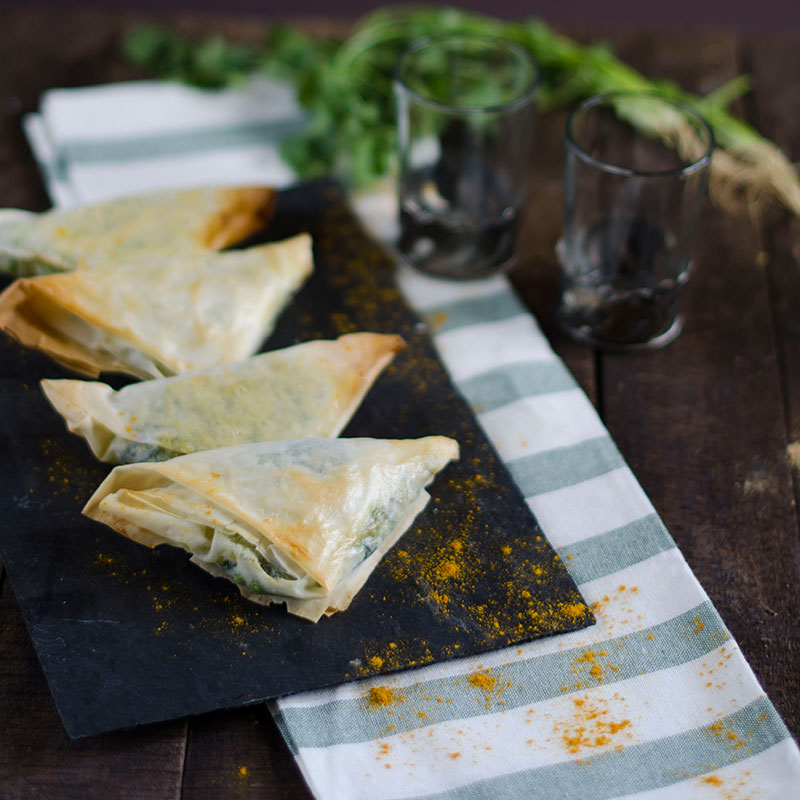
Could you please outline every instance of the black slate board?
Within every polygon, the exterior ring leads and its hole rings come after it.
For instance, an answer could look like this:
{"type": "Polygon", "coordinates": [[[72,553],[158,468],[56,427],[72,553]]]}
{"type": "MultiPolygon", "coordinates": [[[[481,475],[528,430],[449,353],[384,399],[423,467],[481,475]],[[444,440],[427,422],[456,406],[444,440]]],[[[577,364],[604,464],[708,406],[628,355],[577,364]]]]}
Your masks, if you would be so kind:
{"type": "Polygon", "coordinates": [[[282,192],[270,239],[309,229],[315,240],[316,272],[282,317],[265,350],[360,329],[401,333],[409,344],[375,386],[343,435],[400,439],[438,433],[458,439],[462,458],[443,471],[431,487],[432,502],[380,565],[347,611],[313,624],[287,615],[281,607],[261,607],[243,600],[233,586],[192,566],[184,553],[171,548],[146,549],[81,516],[80,509],[111,467],[95,462],[83,440],[71,435],[37,389],[42,377],[71,377],[51,361],[4,338],[0,343],[0,431],[2,498],[0,509],[0,552],[67,732],[74,737],[252,703],[287,694],[497,648],[594,623],[593,616],[538,527],[516,487],[446,375],[419,320],[406,307],[394,283],[392,260],[355,222],[336,187],[322,182],[282,192]]]}

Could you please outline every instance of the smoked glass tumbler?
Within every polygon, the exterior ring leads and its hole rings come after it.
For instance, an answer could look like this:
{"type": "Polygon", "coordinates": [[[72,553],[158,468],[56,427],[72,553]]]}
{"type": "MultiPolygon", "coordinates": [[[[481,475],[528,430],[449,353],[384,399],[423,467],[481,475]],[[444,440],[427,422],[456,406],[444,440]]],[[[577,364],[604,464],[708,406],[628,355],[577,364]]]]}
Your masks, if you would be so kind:
{"type": "Polygon", "coordinates": [[[680,333],[683,324],[682,295],[692,272],[691,250],[698,217],[704,201],[714,142],[713,132],[705,120],[689,107],[657,95],[620,93],[592,97],[573,110],[566,125],[565,196],[563,235],[556,248],[560,265],[561,292],[557,318],[562,328],[573,338],[592,347],[611,349],[653,349],[669,343],[680,333]]]}
{"type": "Polygon", "coordinates": [[[453,36],[419,40],[398,61],[395,83],[399,156],[398,194],[401,232],[398,247],[403,259],[422,272],[453,279],[479,278],[513,267],[517,259],[517,229],[524,206],[529,176],[538,71],[527,51],[511,42],[483,36],[453,36]]]}

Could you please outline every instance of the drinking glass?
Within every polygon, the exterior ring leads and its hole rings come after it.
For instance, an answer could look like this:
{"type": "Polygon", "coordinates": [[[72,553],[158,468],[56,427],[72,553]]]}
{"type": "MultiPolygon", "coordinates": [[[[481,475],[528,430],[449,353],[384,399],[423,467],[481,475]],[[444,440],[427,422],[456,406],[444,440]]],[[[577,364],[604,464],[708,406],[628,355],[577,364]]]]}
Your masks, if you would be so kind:
{"type": "Polygon", "coordinates": [[[590,346],[611,349],[650,349],[666,345],[680,333],[683,323],[681,300],[692,271],[691,246],[706,189],[714,141],[712,129],[700,115],[683,104],[652,94],[617,93],[595,96],[582,103],[571,113],[566,126],[565,199],[563,235],[556,248],[560,264],[561,292],[557,318],[562,328],[573,338],[590,346]]]}
{"type": "Polygon", "coordinates": [[[517,230],[527,190],[538,71],[527,51],[513,43],[501,39],[479,36],[449,36],[419,40],[401,58],[396,69],[395,92],[398,112],[400,253],[409,264],[423,272],[453,279],[479,278],[512,267],[517,259],[517,230]]]}

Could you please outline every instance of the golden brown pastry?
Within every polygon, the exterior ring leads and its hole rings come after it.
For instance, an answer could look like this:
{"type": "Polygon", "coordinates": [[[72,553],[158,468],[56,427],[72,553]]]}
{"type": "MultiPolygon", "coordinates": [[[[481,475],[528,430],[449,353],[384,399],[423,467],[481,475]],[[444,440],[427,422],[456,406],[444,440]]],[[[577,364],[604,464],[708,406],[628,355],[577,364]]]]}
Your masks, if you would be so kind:
{"type": "Polygon", "coordinates": [[[245,597],[262,604],[285,603],[290,613],[315,621],[325,614],[346,609],[382,557],[408,528],[430,498],[425,488],[448,462],[458,457],[458,443],[446,437],[434,436],[413,440],[313,439],[247,444],[185,455],[168,461],[116,466],[87,503],[83,513],[149,548],[165,543],[190,551],[193,562],[213,575],[233,580],[245,597]]]}
{"type": "Polygon", "coordinates": [[[313,265],[310,236],[302,234],[284,241],[236,251],[145,262],[18,279],[0,295],[0,328],[26,346],[37,348],[71,369],[94,378],[104,371],[121,372],[142,378],[162,377],[237,361],[254,354],[271,330],[282,309],[312,271],[313,265]]]}
{"type": "Polygon", "coordinates": [[[19,276],[29,276],[148,259],[161,259],[177,255],[189,256],[227,248],[266,226],[273,214],[277,192],[271,187],[204,187],[195,189],[166,190],[121,198],[68,210],[57,209],[39,214],[12,210],[0,213],[0,270],[19,276]]]}
{"type": "Polygon", "coordinates": [[[43,380],[40,385],[49,401],[65,419],[70,430],[84,437],[99,460],[115,463],[162,460],[182,454],[250,442],[313,437],[335,437],[340,433],[381,371],[405,344],[400,336],[371,333],[351,333],[334,340],[316,340],[262,354],[237,362],[183,375],[134,383],[116,392],[105,383],[76,380],[43,380]]]}

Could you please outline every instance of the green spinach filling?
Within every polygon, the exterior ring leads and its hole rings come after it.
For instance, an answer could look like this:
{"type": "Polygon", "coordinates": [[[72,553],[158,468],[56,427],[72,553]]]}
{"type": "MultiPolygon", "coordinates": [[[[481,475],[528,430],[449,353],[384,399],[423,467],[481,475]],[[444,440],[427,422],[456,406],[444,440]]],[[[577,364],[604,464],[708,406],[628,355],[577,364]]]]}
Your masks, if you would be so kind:
{"type": "Polygon", "coordinates": [[[237,585],[247,587],[250,591],[260,594],[275,594],[280,588],[276,583],[285,581],[297,583],[298,577],[266,558],[249,542],[239,534],[227,532],[223,534],[209,527],[211,544],[207,552],[201,556],[203,560],[214,564],[226,572],[237,585]]]}

